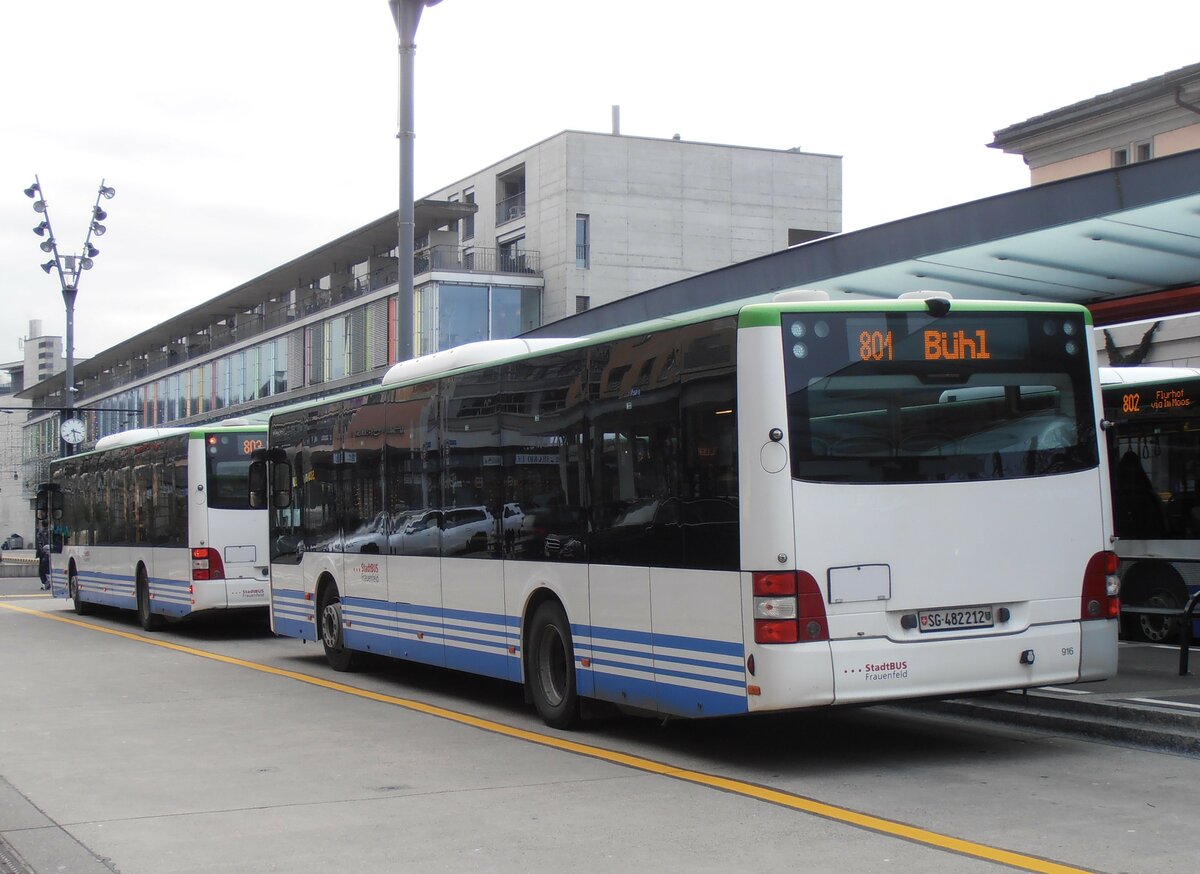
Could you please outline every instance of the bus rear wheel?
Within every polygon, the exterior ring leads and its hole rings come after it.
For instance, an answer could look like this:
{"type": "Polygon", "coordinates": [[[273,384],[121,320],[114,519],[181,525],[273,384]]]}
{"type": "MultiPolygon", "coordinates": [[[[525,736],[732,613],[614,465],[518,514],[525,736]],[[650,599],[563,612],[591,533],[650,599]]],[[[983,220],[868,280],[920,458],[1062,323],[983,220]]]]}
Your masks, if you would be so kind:
{"type": "MultiPolygon", "coordinates": [[[[1123,578],[1121,596],[1123,602],[1131,606],[1141,606],[1181,610],[1187,600],[1187,588],[1178,572],[1168,564],[1155,562],[1142,562],[1131,568],[1123,578]]],[[[1122,632],[1125,639],[1159,643],[1171,643],[1177,640],[1182,627],[1180,618],[1159,615],[1131,613],[1122,617],[1122,632]]]]}
{"type": "Polygon", "coordinates": [[[164,626],[164,619],[161,615],[152,612],[148,587],[148,582],[144,571],[140,568],[137,575],[136,588],[137,616],[142,628],[147,631],[158,631],[164,626]]]}
{"type": "Polygon", "coordinates": [[[340,596],[336,584],[330,583],[322,594],[319,613],[320,632],[326,658],[329,665],[335,670],[341,672],[352,671],[357,665],[356,653],[345,646],[340,596]]]}
{"type": "MultiPolygon", "coordinates": [[[[1181,622],[1179,618],[1148,614],[1134,614],[1136,625],[1133,636],[1137,639],[1155,643],[1170,643],[1176,641],[1181,630],[1181,622]]],[[[1159,588],[1150,593],[1140,605],[1142,606],[1181,610],[1186,600],[1179,593],[1167,588],[1159,588]]]]}
{"type": "Polygon", "coordinates": [[[549,727],[565,729],[575,726],[580,718],[571,630],[564,610],[557,601],[546,601],[534,611],[530,629],[526,678],[534,705],[540,717],[549,727]]]}
{"type": "Polygon", "coordinates": [[[69,594],[72,600],[74,612],[78,615],[89,615],[93,613],[93,605],[83,600],[80,591],[77,573],[73,565],[68,572],[68,586],[69,594]]]}

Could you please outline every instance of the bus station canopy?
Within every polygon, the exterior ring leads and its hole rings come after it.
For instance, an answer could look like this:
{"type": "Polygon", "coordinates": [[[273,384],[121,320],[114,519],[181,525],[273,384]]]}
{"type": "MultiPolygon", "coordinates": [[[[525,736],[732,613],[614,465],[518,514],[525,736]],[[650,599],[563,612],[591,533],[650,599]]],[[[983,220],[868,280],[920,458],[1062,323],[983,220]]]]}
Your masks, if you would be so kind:
{"type": "Polygon", "coordinates": [[[1193,151],[1023,189],[856,231],[828,237],[643,292],[543,326],[523,336],[577,336],[732,300],[763,300],[787,289],[816,288],[838,297],[891,299],[906,291],[945,290],[957,298],[1065,302],[1088,305],[1098,326],[1200,310],[1200,151],[1193,151]]]}

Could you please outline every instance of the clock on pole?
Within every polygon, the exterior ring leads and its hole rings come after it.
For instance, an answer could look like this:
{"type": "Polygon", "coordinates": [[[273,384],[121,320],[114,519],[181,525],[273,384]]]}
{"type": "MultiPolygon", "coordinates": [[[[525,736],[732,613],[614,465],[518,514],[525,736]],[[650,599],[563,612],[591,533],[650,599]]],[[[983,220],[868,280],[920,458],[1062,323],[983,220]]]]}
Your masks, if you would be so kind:
{"type": "Polygon", "coordinates": [[[68,443],[74,445],[81,443],[84,439],[86,430],[84,422],[77,417],[73,416],[62,421],[60,428],[60,434],[63,440],[68,443]]]}

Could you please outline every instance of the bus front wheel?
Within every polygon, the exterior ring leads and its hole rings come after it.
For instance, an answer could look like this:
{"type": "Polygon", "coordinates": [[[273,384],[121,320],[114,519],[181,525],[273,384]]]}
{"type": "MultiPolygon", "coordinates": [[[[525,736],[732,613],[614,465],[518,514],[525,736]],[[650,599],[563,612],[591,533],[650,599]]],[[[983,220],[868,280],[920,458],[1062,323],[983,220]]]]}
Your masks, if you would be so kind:
{"type": "Polygon", "coordinates": [[[543,721],[552,728],[569,729],[578,723],[580,714],[571,631],[565,612],[557,601],[546,601],[534,611],[529,638],[529,651],[526,678],[534,705],[543,721]]]}
{"type": "Polygon", "coordinates": [[[319,614],[321,639],[328,664],[336,671],[344,672],[353,670],[357,665],[356,653],[345,646],[343,628],[342,611],[339,593],[335,584],[330,583],[323,592],[319,614]]]}

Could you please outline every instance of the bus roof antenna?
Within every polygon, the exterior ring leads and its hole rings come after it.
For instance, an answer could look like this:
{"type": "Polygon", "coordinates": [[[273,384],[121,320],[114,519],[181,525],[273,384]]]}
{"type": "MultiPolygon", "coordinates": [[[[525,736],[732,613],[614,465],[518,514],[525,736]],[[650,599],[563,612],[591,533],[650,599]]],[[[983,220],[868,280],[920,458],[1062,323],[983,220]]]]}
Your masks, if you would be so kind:
{"type": "Polygon", "coordinates": [[[937,290],[924,290],[900,293],[899,300],[924,300],[929,313],[936,317],[945,316],[950,310],[951,302],[953,298],[949,292],[937,290]]]}

